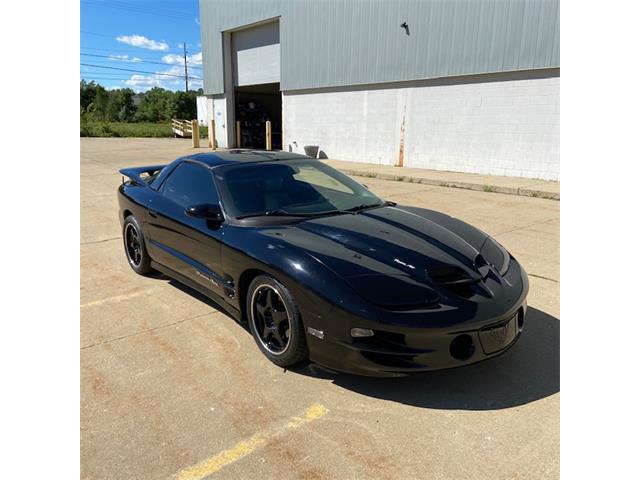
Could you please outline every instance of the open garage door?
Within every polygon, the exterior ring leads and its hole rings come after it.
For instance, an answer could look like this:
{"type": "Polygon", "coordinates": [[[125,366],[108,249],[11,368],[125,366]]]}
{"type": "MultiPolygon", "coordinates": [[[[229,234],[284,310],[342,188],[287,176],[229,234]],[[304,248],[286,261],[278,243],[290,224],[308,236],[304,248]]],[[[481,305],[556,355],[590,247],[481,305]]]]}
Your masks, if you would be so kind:
{"type": "Polygon", "coordinates": [[[280,54],[279,23],[276,21],[240,30],[234,31],[232,35],[232,49],[235,86],[245,86],[280,82],[280,54]]]}
{"type": "Polygon", "coordinates": [[[280,89],[280,56],[279,23],[274,21],[232,32],[231,42],[236,126],[237,130],[236,143],[237,147],[262,149],[266,148],[266,121],[271,121],[272,148],[282,149],[282,101],[280,89]]]}

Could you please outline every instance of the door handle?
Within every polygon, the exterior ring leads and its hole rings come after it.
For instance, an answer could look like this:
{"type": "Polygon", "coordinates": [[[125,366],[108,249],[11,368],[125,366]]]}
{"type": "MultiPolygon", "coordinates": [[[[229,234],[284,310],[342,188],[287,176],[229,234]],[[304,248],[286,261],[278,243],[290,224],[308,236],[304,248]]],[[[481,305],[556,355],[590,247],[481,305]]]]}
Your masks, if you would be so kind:
{"type": "Polygon", "coordinates": [[[149,216],[153,218],[157,218],[157,213],[154,211],[153,210],[149,210],[149,216]]]}

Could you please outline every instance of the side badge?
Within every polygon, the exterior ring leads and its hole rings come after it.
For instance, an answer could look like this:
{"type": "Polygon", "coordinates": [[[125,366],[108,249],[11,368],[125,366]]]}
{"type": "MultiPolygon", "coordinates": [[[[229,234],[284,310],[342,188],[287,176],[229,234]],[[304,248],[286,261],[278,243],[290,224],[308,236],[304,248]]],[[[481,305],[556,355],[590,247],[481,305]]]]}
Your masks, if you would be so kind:
{"type": "Polygon", "coordinates": [[[197,275],[212,283],[213,285],[218,286],[219,284],[215,280],[204,274],[198,270],[195,270],[197,275]]]}
{"type": "Polygon", "coordinates": [[[309,334],[314,336],[320,339],[323,339],[324,337],[324,333],[322,330],[318,330],[314,328],[310,327],[308,327],[307,330],[309,334]]]}

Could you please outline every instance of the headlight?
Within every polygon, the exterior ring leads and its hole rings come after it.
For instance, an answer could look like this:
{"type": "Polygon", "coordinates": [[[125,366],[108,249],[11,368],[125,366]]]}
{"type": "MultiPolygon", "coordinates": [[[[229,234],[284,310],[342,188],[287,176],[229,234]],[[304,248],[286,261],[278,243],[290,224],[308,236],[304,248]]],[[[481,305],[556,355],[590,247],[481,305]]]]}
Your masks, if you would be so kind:
{"type": "Polygon", "coordinates": [[[497,269],[500,275],[504,275],[508,270],[510,262],[510,256],[506,249],[491,237],[488,237],[480,251],[483,257],[497,269]]]}

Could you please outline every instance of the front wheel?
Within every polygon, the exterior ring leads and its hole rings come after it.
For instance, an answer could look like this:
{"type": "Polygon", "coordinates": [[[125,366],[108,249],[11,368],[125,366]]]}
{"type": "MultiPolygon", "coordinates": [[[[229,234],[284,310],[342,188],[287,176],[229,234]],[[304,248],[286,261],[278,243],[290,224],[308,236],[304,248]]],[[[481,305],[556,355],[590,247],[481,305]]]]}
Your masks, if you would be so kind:
{"type": "Polygon", "coordinates": [[[285,286],[269,275],[260,275],[251,282],[248,290],[246,308],[250,330],[258,346],[265,356],[278,366],[289,367],[308,359],[308,350],[300,313],[292,296],[285,286]]]}

